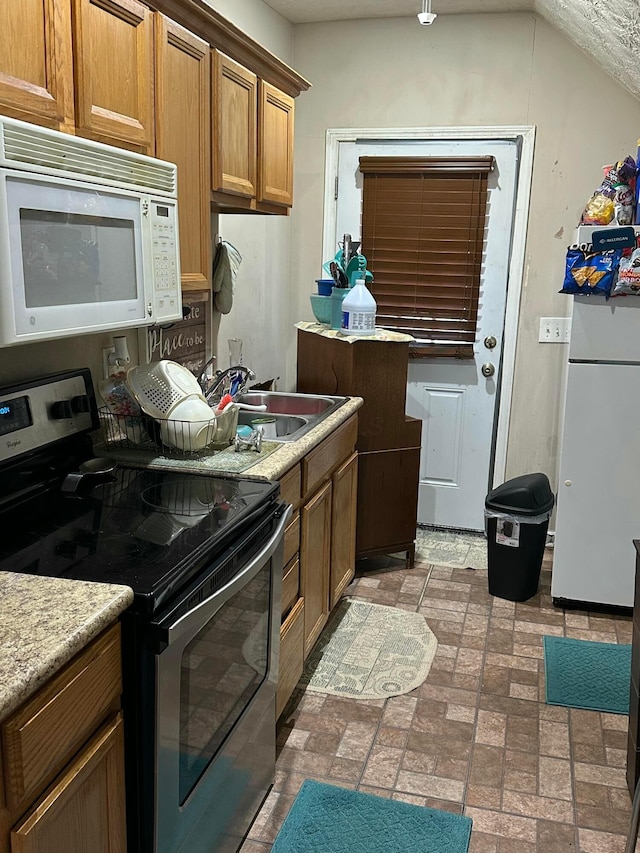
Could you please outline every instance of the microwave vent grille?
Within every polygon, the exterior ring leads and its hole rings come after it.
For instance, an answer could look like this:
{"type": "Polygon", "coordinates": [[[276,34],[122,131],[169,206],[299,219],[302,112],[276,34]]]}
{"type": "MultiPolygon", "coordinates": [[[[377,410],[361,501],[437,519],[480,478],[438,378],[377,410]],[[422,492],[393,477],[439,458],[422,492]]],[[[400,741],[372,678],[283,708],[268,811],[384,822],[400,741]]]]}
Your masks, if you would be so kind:
{"type": "Polygon", "coordinates": [[[31,166],[55,174],[68,174],[81,179],[90,180],[95,177],[102,183],[148,191],[153,189],[166,194],[176,195],[175,167],[162,161],[140,155],[133,155],[127,151],[96,144],[71,136],[61,138],[61,134],[42,131],[34,127],[24,127],[2,122],[1,127],[5,161],[8,165],[21,164],[23,168],[31,166]]]}

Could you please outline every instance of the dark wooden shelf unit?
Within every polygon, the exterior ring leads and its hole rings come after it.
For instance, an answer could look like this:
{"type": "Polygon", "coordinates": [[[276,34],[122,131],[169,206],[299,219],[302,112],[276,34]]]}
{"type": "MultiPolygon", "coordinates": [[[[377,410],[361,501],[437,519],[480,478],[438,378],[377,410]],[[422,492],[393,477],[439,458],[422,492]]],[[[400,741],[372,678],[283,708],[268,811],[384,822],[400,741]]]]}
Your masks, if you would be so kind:
{"type": "Polygon", "coordinates": [[[384,554],[406,552],[408,566],[414,563],[421,434],[422,422],[405,414],[409,342],[393,342],[363,339],[352,343],[310,331],[298,330],[297,387],[299,392],[363,397],[364,403],[358,414],[358,476],[356,557],[361,558],[384,554]]]}

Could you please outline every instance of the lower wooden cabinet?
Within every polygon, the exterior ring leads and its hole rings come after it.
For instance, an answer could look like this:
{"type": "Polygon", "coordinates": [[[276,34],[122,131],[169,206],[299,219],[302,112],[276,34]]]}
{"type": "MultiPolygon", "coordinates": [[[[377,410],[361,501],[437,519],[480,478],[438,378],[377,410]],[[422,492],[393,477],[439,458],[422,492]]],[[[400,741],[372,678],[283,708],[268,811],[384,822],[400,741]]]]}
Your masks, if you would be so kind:
{"type": "Polygon", "coordinates": [[[355,573],[356,518],[358,455],[355,451],[358,417],[354,415],[314,448],[280,479],[282,499],[293,505],[294,513],[285,533],[285,562],[283,576],[281,643],[277,706],[277,716],[281,714],[303,671],[304,662],[328,621],[329,616],[355,573]]]}
{"type": "Polygon", "coordinates": [[[126,853],[126,835],[123,724],[120,708],[121,690],[121,662],[120,625],[116,624],[100,635],[0,725],[1,762],[0,787],[0,853],[126,853]]]}
{"type": "Polygon", "coordinates": [[[344,590],[354,577],[355,571],[358,458],[358,453],[353,453],[345,463],[338,468],[332,479],[331,559],[329,593],[329,606],[332,610],[338,602],[344,590]]]}
{"type": "Polygon", "coordinates": [[[328,481],[304,506],[301,513],[301,563],[303,570],[300,582],[300,593],[305,602],[304,639],[304,656],[306,657],[318,638],[327,621],[329,612],[329,585],[331,546],[331,508],[332,484],[328,481]]]}
{"type": "Polygon", "coordinates": [[[76,757],[48,791],[11,833],[11,848],[12,853],[106,853],[123,853],[126,849],[126,827],[124,789],[124,749],[122,717],[119,713],[105,725],[76,757]]]}
{"type": "Polygon", "coordinates": [[[305,603],[303,598],[299,598],[282,624],[280,636],[280,656],[278,686],[276,700],[276,719],[280,716],[303,672],[304,660],[304,615],[305,603]]]}

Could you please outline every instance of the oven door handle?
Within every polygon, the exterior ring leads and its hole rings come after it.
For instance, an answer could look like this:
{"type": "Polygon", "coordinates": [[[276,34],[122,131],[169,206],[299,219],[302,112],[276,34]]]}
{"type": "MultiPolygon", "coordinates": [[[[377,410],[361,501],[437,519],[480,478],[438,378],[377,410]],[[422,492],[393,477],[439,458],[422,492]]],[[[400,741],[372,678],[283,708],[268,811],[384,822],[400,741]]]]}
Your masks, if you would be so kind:
{"type": "Polygon", "coordinates": [[[292,514],[292,505],[286,505],[272,536],[264,546],[252,559],[243,570],[226,584],[171,624],[158,623],[158,626],[164,634],[164,646],[170,646],[186,633],[193,632],[207,621],[225,601],[233,595],[257,574],[266,561],[270,559],[280,544],[284,530],[292,514]]]}

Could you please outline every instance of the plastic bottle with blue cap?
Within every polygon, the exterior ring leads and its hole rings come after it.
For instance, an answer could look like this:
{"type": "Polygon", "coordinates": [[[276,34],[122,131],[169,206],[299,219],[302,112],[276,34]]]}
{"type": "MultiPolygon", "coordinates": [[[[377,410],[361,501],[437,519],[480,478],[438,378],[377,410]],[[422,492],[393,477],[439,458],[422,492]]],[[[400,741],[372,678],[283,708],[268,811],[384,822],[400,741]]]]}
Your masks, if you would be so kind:
{"type": "Polygon", "coordinates": [[[342,321],[341,332],[346,335],[361,336],[371,336],[376,334],[375,323],[377,305],[374,298],[366,286],[364,278],[358,278],[352,288],[342,302],[342,321]]]}

